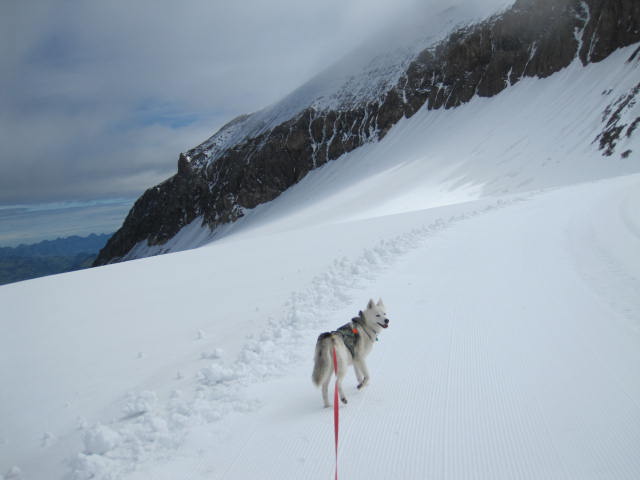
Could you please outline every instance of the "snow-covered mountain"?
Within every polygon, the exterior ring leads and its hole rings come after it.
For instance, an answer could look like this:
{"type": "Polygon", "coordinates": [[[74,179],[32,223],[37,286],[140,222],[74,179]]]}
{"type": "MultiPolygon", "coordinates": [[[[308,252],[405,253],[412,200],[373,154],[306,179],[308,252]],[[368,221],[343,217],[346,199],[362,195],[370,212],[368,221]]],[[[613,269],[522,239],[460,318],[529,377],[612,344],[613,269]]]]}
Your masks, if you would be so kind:
{"type": "MultiPolygon", "coordinates": [[[[578,58],[583,65],[600,61],[617,49],[640,40],[639,5],[633,0],[519,0],[514,3],[495,0],[478,7],[476,2],[463,2],[460,7],[416,13],[409,25],[395,26],[274,105],[258,112],[236,118],[205,142],[180,156],[177,174],[160,185],[149,189],[134,205],[124,224],[101,253],[96,264],[136,258],[148,254],[175,250],[168,243],[183,229],[202,228],[202,237],[212,238],[226,225],[235,221],[257,206],[272,200],[303,178],[310,171],[370,142],[380,141],[401,118],[409,118],[424,106],[430,110],[455,108],[477,97],[490,97],[527,77],[546,77],[565,68],[578,58]]],[[[606,127],[594,132],[606,153],[613,153],[605,145],[620,129],[606,127]]]]}
{"type": "MultiPolygon", "coordinates": [[[[454,108],[430,108],[430,102],[451,102],[433,90],[422,92],[428,100],[410,116],[401,117],[384,135],[315,168],[272,200],[244,210],[236,222],[218,225],[215,241],[198,220],[188,223],[162,245],[137,244],[131,257],[201,246],[193,249],[0,287],[0,479],[87,480],[264,479],[334,478],[333,419],[310,380],[316,335],[344,324],[372,297],[385,299],[391,323],[370,354],[371,385],[358,392],[352,374],[345,380],[349,404],[341,407],[340,478],[539,479],[636,479],[640,477],[640,213],[640,103],[640,41],[602,53],[612,39],[592,36],[593,25],[639,25],[636,3],[583,3],[570,32],[579,47],[565,67],[547,75],[520,75],[530,67],[511,68],[501,91],[491,96],[473,94],[454,108]]],[[[466,31],[469,39],[497,26],[508,13],[466,31]]],[[[532,51],[522,60],[551,65],[532,51]]],[[[615,38],[638,34],[638,30],[618,28],[615,38]]]]}

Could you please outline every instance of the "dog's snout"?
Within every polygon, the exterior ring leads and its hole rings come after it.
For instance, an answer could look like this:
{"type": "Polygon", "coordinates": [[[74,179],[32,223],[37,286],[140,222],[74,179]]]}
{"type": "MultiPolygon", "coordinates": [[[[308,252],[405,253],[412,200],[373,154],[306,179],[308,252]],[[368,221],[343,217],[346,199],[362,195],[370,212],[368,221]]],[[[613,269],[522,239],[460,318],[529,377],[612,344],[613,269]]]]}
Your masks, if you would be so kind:
{"type": "Polygon", "coordinates": [[[385,318],[384,322],[388,325],[390,321],[388,320],[390,319],[385,318]]]}

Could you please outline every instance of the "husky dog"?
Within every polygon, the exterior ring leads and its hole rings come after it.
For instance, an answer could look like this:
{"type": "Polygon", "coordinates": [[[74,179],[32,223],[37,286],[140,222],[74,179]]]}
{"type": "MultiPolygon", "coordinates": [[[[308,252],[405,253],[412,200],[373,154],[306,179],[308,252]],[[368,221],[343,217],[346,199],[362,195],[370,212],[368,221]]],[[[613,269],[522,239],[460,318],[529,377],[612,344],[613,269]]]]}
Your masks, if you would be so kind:
{"type": "Polygon", "coordinates": [[[342,389],[342,381],[349,365],[353,364],[358,384],[356,388],[360,389],[368,384],[370,376],[364,359],[370,352],[379,332],[389,326],[389,320],[386,316],[385,306],[380,298],[377,304],[370,300],[365,311],[360,311],[358,316],[335,331],[323,333],[318,337],[315,352],[315,362],[312,377],[315,386],[322,386],[322,395],[325,407],[331,406],[328,399],[328,386],[334,370],[333,359],[333,348],[335,347],[337,363],[337,384],[341,401],[346,404],[347,400],[342,389]]]}

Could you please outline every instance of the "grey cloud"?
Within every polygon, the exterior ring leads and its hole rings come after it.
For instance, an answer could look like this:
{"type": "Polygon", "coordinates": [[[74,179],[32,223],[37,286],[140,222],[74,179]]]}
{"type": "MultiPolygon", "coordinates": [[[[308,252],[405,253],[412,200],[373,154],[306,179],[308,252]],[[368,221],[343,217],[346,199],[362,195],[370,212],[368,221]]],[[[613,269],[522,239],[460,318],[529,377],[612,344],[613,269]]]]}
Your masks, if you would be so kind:
{"type": "Polygon", "coordinates": [[[38,1],[7,0],[0,8],[2,78],[0,83],[3,108],[0,114],[0,203],[9,203],[133,196],[174,173],[178,153],[196,145],[233,117],[271,104],[353,48],[388,19],[411,4],[413,0],[301,2],[297,0],[193,1],[183,2],[140,0],[135,2],[38,1]]]}

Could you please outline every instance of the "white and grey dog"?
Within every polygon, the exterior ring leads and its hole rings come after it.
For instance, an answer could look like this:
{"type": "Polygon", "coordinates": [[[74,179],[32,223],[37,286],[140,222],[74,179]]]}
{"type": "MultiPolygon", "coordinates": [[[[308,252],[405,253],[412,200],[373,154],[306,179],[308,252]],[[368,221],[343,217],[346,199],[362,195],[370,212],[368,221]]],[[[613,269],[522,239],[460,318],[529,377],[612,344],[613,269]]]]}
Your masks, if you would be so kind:
{"type": "Polygon", "coordinates": [[[370,300],[365,311],[359,311],[359,315],[335,331],[323,333],[318,337],[315,352],[315,362],[312,377],[314,384],[322,387],[322,396],[325,407],[329,407],[328,386],[334,370],[333,361],[333,349],[335,346],[337,363],[337,384],[341,401],[346,404],[347,400],[342,389],[342,381],[347,371],[349,365],[353,365],[358,383],[357,388],[359,389],[367,385],[370,377],[365,358],[370,352],[379,332],[390,324],[381,298],[377,304],[370,300]]]}

